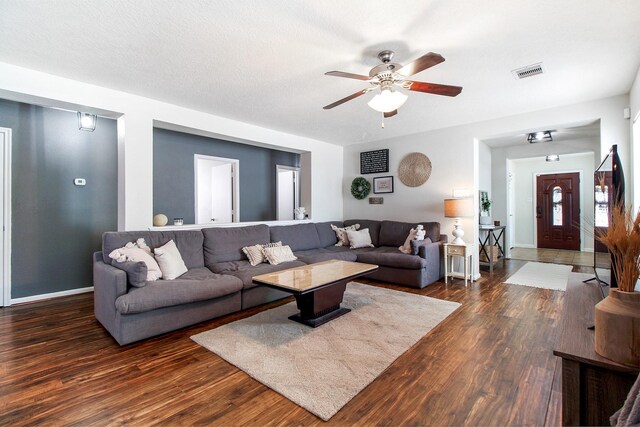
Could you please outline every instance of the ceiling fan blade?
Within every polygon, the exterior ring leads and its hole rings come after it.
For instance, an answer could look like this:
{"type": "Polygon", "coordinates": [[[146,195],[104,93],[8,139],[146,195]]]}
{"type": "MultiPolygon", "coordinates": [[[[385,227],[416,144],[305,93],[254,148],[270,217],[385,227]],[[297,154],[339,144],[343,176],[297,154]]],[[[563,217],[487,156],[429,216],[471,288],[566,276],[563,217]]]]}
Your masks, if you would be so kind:
{"type": "Polygon", "coordinates": [[[430,52],[423,56],[397,70],[397,73],[401,74],[407,77],[418,73],[426,69],[445,61],[445,60],[441,55],[436,53],[430,52]]]}
{"type": "Polygon", "coordinates": [[[344,103],[360,96],[364,94],[368,91],[368,89],[364,89],[360,91],[341,99],[331,104],[324,106],[323,109],[330,109],[335,107],[344,103]]]}
{"type": "Polygon", "coordinates": [[[461,93],[463,88],[458,86],[454,86],[421,82],[405,80],[402,86],[407,89],[413,91],[454,97],[461,93]]]}
{"type": "Polygon", "coordinates": [[[396,110],[390,111],[392,112],[387,112],[383,113],[385,119],[386,118],[387,118],[395,116],[398,112],[397,108],[396,110]]]}
{"type": "Polygon", "coordinates": [[[355,79],[367,81],[370,80],[370,77],[346,72],[336,71],[330,71],[325,73],[325,75],[355,79]]]}

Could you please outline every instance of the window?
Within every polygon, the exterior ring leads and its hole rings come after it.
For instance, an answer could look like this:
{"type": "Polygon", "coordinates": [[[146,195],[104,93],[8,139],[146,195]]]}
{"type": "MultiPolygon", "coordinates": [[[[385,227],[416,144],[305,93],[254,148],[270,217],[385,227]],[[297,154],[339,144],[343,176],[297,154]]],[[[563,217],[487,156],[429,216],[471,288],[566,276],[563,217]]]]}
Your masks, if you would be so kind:
{"type": "Polygon", "coordinates": [[[562,190],[559,186],[555,186],[552,191],[552,226],[563,226],[562,211],[562,196],[563,198],[562,190]]]}
{"type": "Polygon", "coordinates": [[[594,194],[595,204],[595,227],[608,227],[609,221],[609,208],[608,201],[609,203],[608,185],[600,186],[602,185],[596,185],[594,194]]]}

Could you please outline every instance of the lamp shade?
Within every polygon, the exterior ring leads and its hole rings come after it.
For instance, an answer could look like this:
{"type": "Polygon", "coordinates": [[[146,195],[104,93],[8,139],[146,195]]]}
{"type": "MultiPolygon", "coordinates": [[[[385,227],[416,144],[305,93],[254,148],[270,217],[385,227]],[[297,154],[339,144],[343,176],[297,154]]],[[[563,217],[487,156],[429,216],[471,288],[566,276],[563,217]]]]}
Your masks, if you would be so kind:
{"type": "Polygon", "coordinates": [[[404,94],[397,91],[393,91],[389,89],[383,89],[380,94],[375,95],[369,102],[368,105],[373,109],[379,112],[387,113],[393,111],[397,109],[404,104],[408,97],[404,94]]]}
{"type": "Polygon", "coordinates": [[[472,217],[474,213],[473,206],[473,198],[453,198],[451,199],[444,199],[444,211],[445,217],[450,218],[472,217]]]}

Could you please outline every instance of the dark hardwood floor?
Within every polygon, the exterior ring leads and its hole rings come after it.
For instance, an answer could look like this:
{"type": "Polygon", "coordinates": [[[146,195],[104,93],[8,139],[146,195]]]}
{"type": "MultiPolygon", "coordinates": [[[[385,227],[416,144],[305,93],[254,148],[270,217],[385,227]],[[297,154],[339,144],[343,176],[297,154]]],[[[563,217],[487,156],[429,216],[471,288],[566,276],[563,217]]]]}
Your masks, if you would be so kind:
{"type": "MultiPolygon", "coordinates": [[[[321,420],[190,340],[190,336],[283,303],[282,301],[221,318],[121,348],[93,317],[92,293],[63,298],[0,309],[0,425],[44,424],[53,425],[157,424],[182,425],[301,425],[324,424],[321,420]]],[[[559,365],[551,350],[560,332],[559,320],[563,299],[563,292],[500,283],[525,262],[510,260],[505,268],[483,273],[483,278],[466,289],[460,279],[449,284],[439,283],[417,290],[373,282],[367,283],[463,303],[461,307],[404,354],[330,420],[328,425],[561,425],[559,365]]],[[[574,271],[589,272],[587,268],[575,266],[574,271]]]]}

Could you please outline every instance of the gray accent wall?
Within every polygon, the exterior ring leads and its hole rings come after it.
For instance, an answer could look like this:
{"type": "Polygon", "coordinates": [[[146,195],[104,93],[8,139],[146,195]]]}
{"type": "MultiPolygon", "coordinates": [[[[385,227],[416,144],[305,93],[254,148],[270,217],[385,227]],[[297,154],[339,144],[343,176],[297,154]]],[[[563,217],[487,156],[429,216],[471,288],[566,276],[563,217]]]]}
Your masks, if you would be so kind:
{"type": "Polygon", "coordinates": [[[275,168],[277,164],[282,165],[299,167],[301,159],[299,154],[178,132],[155,128],[153,136],[153,192],[154,214],[164,213],[172,223],[173,218],[179,217],[184,218],[185,224],[195,224],[194,155],[199,154],[239,160],[240,182],[240,221],[264,221],[276,219],[276,181],[275,168]]]}
{"type": "Polygon", "coordinates": [[[92,286],[92,253],[101,248],[101,236],[103,232],[117,230],[117,142],[116,121],[99,117],[95,132],[79,131],[76,112],[52,109],[0,99],[0,127],[12,128],[12,265],[11,289],[12,299],[92,286]],[[74,178],[86,178],[86,187],[74,186],[74,178]]]}

